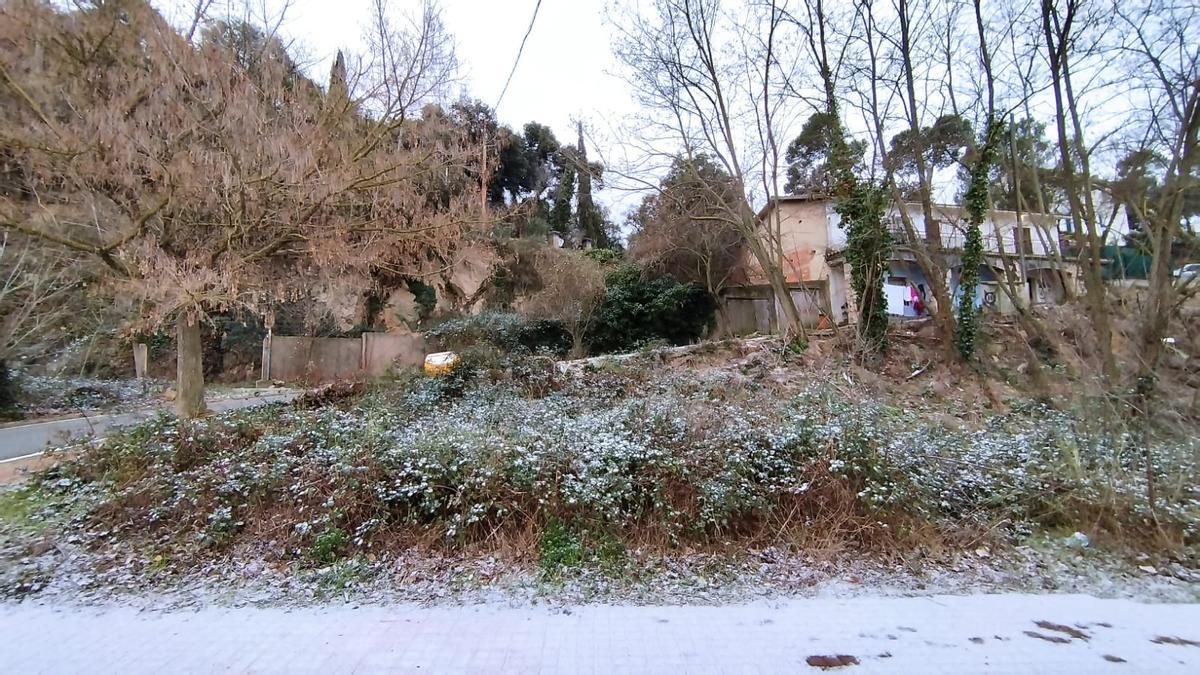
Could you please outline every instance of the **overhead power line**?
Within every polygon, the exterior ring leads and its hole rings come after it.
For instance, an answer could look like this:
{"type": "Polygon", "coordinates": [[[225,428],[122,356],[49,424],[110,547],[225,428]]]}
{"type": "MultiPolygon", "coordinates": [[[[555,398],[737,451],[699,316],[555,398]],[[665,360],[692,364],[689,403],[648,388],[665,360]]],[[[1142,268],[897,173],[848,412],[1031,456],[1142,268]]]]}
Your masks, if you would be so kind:
{"type": "Polygon", "coordinates": [[[505,95],[517,68],[527,40],[529,37],[534,26],[542,0],[537,0],[530,22],[520,44],[517,54],[510,72],[494,108],[498,108],[505,95]]]}

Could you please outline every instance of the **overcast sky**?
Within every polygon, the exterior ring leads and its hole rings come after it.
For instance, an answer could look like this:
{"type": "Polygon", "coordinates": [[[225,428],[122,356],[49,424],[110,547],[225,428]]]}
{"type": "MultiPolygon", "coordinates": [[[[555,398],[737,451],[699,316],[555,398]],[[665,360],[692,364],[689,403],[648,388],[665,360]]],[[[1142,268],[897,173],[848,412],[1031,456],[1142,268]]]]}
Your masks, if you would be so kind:
{"type": "MultiPolygon", "coordinates": [[[[543,0],[513,79],[497,111],[500,121],[518,130],[528,121],[538,121],[551,127],[561,142],[575,142],[575,118],[598,128],[634,109],[626,87],[612,72],[617,68],[610,44],[611,31],[605,20],[606,0],[543,0]]],[[[536,0],[439,0],[447,29],[454,35],[463,78],[463,93],[495,107],[535,8],[536,0]]],[[[313,76],[323,83],[337,50],[362,51],[362,32],[369,20],[369,0],[291,0],[281,32],[306,52],[313,76]]],[[[619,220],[629,200],[611,190],[596,196],[613,209],[613,218],[619,220]]],[[[418,13],[421,0],[390,0],[392,11],[418,13]]],[[[191,3],[187,0],[168,0],[169,11],[179,12],[191,3]]],[[[263,0],[272,12],[285,5],[285,0],[263,0]]],[[[588,149],[595,156],[601,149],[588,149]]]]}
{"type": "MultiPolygon", "coordinates": [[[[587,128],[589,158],[604,162],[610,169],[604,189],[597,193],[597,200],[609,208],[611,220],[621,223],[626,212],[640,202],[642,183],[617,176],[637,165],[644,153],[644,144],[634,143],[627,129],[638,127],[632,117],[641,111],[631,98],[631,86],[621,78],[622,67],[613,53],[615,30],[610,23],[613,0],[543,0],[512,81],[497,110],[499,120],[517,130],[531,120],[551,126],[560,142],[572,143],[576,140],[575,120],[582,120],[587,128]]],[[[538,0],[437,0],[446,27],[456,40],[461,79],[461,93],[495,108],[538,0]]],[[[325,83],[332,60],[339,49],[356,54],[365,51],[363,35],[370,18],[370,0],[249,0],[249,5],[265,4],[263,14],[275,16],[286,5],[286,21],[279,31],[317,82],[325,83]]],[[[193,0],[154,0],[177,25],[187,25],[193,0]]],[[[392,15],[419,14],[424,0],[388,0],[392,15]]],[[[939,177],[939,199],[950,200],[959,186],[952,168],[939,177]]],[[[812,111],[803,106],[790,106],[796,118],[784,137],[798,130],[798,123],[812,111]]],[[[853,132],[863,126],[862,118],[849,108],[845,120],[853,132]]],[[[244,7],[247,0],[229,0],[229,6],[244,7]]]]}
{"type": "MultiPolygon", "coordinates": [[[[607,28],[603,19],[605,0],[543,0],[514,78],[497,112],[501,120],[517,128],[532,119],[550,125],[561,138],[569,137],[572,117],[602,115],[620,106],[619,97],[629,100],[620,82],[608,74],[613,61],[607,28]]],[[[537,0],[440,0],[446,26],[456,39],[467,93],[494,107],[513,63],[537,0]]],[[[359,49],[361,32],[368,19],[369,0],[294,0],[285,30],[292,37],[308,46],[325,67],[339,48],[359,49]]],[[[420,0],[392,0],[391,5],[396,11],[419,11],[420,0]]]]}

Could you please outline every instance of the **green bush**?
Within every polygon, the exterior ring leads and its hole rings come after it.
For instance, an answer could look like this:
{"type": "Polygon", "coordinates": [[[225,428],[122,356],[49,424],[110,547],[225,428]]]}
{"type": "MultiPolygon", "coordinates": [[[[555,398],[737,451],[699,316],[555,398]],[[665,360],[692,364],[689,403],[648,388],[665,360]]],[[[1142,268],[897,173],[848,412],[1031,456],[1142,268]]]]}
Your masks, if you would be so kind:
{"type": "Polygon", "coordinates": [[[651,341],[662,340],[674,345],[686,344],[697,340],[714,320],[715,304],[703,288],[694,284],[682,284],[667,276],[648,277],[635,265],[623,265],[612,271],[606,278],[606,296],[601,306],[596,324],[592,330],[588,340],[593,352],[617,352],[634,350],[651,341]]]}
{"type": "Polygon", "coordinates": [[[189,423],[163,415],[134,427],[115,430],[35,483],[36,493],[0,497],[0,523],[41,525],[46,504],[56,514],[51,536],[81,535],[163,555],[174,569],[235,551],[227,546],[272,531],[289,558],[321,567],[422,542],[468,547],[539,529],[536,555],[549,578],[579,565],[622,566],[625,547],[652,540],[681,547],[736,542],[782,544],[820,532],[872,547],[904,532],[940,531],[956,542],[981,535],[1018,538],[1047,527],[1167,532],[1189,546],[1200,540],[1200,499],[1193,484],[1200,456],[1192,439],[1152,447],[1162,489],[1155,514],[1144,505],[1145,480],[1139,454],[1090,420],[1033,404],[983,418],[978,428],[951,428],[932,422],[919,400],[898,408],[821,384],[783,396],[733,376],[664,370],[647,380],[643,368],[624,372],[601,365],[543,396],[528,398],[511,383],[477,382],[453,393],[446,378],[416,377],[399,390],[371,392],[353,406],[309,409],[283,406],[231,411],[189,423]]]}
{"type": "Polygon", "coordinates": [[[539,540],[539,562],[546,576],[557,577],[565,569],[575,567],[581,564],[583,560],[583,551],[581,543],[576,533],[557,520],[552,520],[544,529],[539,540]]]}
{"type": "Polygon", "coordinates": [[[584,255],[589,258],[602,264],[607,264],[619,262],[622,256],[621,252],[617,250],[609,248],[593,248],[585,251],[584,255]]]}
{"type": "Polygon", "coordinates": [[[315,562],[321,564],[332,564],[342,557],[344,550],[349,543],[349,537],[346,531],[333,526],[317,535],[308,555],[315,562]]]}

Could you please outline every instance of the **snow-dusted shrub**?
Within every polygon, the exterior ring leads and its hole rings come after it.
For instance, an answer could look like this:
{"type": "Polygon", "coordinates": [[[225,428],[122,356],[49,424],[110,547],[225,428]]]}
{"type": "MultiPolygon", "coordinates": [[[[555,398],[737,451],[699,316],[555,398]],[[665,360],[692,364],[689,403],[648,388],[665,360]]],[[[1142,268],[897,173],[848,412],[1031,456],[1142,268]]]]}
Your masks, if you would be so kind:
{"type": "MultiPolygon", "coordinates": [[[[949,532],[1002,522],[1027,527],[1068,524],[1076,506],[1126,494],[1131,505],[1142,486],[1126,469],[1132,459],[1064,413],[1034,406],[993,417],[975,431],[930,424],[918,409],[902,410],[871,400],[850,401],[823,385],[785,397],[692,374],[641,379],[602,369],[533,398],[518,383],[480,384],[456,392],[442,379],[418,378],[399,390],[370,392],[351,408],[296,409],[282,406],[226,413],[202,421],[178,422],[161,418],[116,434],[59,471],[75,486],[105,495],[79,524],[86,529],[114,529],[127,540],[176,547],[175,560],[258,536],[285,541],[292,556],[328,562],[331,555],[371,551],[395,541],[440,541],[450,546],[490,540],[497,532],[543,528],[549,523],[630,538],[653,532],[657,541],[699,544],[744,536],[787,537],[798,529],[838,528],[849,538],[897,530],[888,526],[913,520],[949,532]]],[[[1192,528],[1199,510],[1194,486],[1175,492],[1159,514],[1192,528]]]]}
{"type": "Polygon", "coordinates": [[[473,346],[490,345],[503,351],[531,353],[546,352],[561,356],[566,354],[572,346],[571,336],[561,322],[548,319],[535,319],[517,313],[488,310],[475,315],[468,315],[447,320],[426,332],[426,336],[447,349],[458,350],[473,346]]]}

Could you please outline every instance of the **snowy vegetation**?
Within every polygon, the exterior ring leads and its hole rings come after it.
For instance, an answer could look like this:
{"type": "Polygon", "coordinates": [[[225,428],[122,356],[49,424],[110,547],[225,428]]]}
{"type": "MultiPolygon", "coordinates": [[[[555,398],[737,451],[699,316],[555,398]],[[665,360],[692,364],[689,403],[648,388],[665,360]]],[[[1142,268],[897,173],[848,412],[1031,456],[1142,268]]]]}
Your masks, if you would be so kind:
{"type": "Polygon", "coordinates": [[[162,418],[125,430],[40,478],[24,494],[37,506],[29,517],[54,519],[56,510],[74,514],[56,533],[184,568],[229,555],[240,546],[271,541],[283,560],[314,566],[410,546],[450,549],[496,548],[509,541],[540,541],[536,554],[551,566],[618,554],[628,544],[668,550],[738,542],[802,547],[820,539],[886,556],[1024,539],[1034,533],[1088,531],[1094,537],[1181,550],[1197,542],[1200,500],[1193,480],[1198,455],[1194,441],[1163,442],[1155,451],[1161,490],[1157,513],[1149,513],[1134,447],[1084,419],[1032,403],[1018,403],[971,429],[941,425],[921,406],[900,409],[881,398],[849,398],[834,383],[814,384],[782,392],[752,383],[734,370],[671,371],[638,361],[629,366],[596,366],[578,376],[491,380],[479,372],[393,382],[333,407],[283,406],[232,412],[195,422],[162,418]]]}

